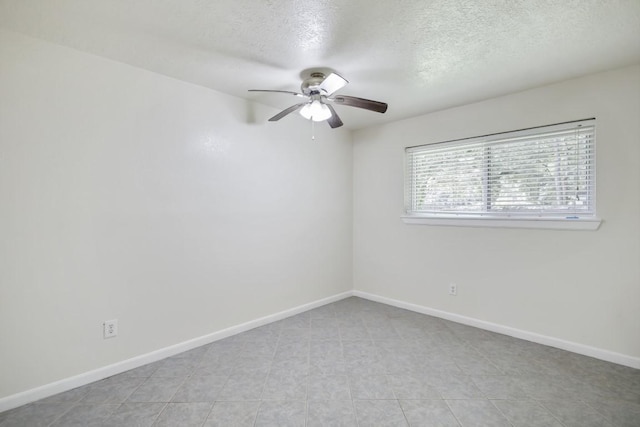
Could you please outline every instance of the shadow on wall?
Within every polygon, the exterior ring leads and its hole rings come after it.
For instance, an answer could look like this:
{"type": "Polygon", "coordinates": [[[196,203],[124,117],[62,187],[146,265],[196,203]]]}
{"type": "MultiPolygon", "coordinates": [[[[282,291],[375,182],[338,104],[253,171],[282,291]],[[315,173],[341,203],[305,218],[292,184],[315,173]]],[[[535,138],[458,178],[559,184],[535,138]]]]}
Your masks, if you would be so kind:
{"type": "Polygon", "coordinates": [[[255,102],[247,100],[245,102],[245,119],[247,124],[255,124],[257,123],[256,114],[256,107],[255,102]]]}

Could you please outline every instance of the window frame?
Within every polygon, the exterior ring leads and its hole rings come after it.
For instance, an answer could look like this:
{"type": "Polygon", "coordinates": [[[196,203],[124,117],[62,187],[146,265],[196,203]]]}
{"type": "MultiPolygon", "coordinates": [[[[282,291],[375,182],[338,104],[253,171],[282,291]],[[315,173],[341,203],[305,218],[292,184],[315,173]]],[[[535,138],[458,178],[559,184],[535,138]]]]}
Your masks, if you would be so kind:
{"type": "MultiPolygon", "coordinates": [[[[602,220],[596,215],[596,118],[590,118],[560,123],[486,135],[415,146],[405,147],[404,159],[405,163],[405,174],[404,185],[405,205],[404,212],[401,218],[405,224],[415,224],[443,226],[495,227],[516,228],[534,228],[572,230],[598,230],[602,220]],[[412,184],[412,171],[409,167],[409,158],[412,152],[428,147],[449,145],[453,148],[468,145],[487,144],[483,146],[488,151],[497,141],[527,137],[541,136],[556,131],[563,131],[574,129],[580,126],[593,126],[593,139],[591,147],[589,179],[591,204],[592,208],[591,212],[568,212],[564,213],[558,212],[547,213],[539,211],[497,213],[489,211],[480,213],[454,212],[432,212],[428,213],[411,211],[413,202],[411,198],[412,184]]],[[[489,178],[490,168],[490,155],[485,155],[481,171],[483,176],[482,182],[483,204],[489,208],[487,196],[490,192],[489,178]]]]}

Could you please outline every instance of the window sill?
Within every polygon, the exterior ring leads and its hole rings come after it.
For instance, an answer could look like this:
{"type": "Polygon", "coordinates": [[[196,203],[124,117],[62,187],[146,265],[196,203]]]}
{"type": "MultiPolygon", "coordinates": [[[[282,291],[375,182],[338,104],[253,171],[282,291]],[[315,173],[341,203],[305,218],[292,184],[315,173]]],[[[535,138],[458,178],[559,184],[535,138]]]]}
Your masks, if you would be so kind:
{"type": "Polygon", "coordinates": [[[572,230],[597,230],[601,223],[602,219],[594,217],[568,219],[564,217],[552,218],[507,218],[479,216],[478,217],[468,216],[430,216],[402,215],[402,220],[405,224],[418,225],[445,226],[476,227],[520,228],[539,229],[572,230]]]}

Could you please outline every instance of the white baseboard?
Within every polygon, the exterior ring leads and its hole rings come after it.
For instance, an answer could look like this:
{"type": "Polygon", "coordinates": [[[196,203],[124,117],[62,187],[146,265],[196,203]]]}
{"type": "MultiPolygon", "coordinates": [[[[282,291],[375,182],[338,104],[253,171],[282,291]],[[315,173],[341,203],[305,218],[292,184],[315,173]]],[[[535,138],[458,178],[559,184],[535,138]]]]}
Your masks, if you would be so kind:
{"type": "Polygon", "coordinates": [[[514,328],[469,317],[389,298],[361,291],[355,290],[352,295],[362,298],[377,302],[444,319],[513,337],[565,350],[579,354],[622,365],[638,369],[640,369],[640,358],[631,356],[556,338],[514,328]]]}
{"type": "Polygon", "coordinates": [[[635,357],[560,339],[489,322],[423,306],[356,290],[349,291],[266,316],[212,333],[100,368],[9,396],[0,399],[0,412],[4,411],[121,373],[228,337],[349,297],[354,296],[467,325],[529,341],[561,349],[630,367],[640,369],[640,358],[635,357]]]}
{"type": "Polygon", "coordinates": [[[15,408],[22,405],[82,386],[168,357],[250,330],[315,308],[353,296],[352,290],[342,293],[250,321],[167,347],[87,372],[15,394],[0,399],[0,412],[15,408]]]}

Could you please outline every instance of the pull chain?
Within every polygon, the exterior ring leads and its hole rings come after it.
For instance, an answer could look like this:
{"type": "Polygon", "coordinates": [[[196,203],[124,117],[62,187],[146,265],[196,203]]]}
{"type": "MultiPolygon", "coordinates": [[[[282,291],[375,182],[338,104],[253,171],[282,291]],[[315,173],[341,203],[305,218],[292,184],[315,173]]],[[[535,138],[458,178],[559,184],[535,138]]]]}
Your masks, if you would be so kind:
{"type": "Polygon", "coordinates": [[[315,121],[312,119],[310,120],[312,125],[311,128],[311,139],[314,140],[315,140],[315,134],[314,136],[315,126],[315,121]]]}

